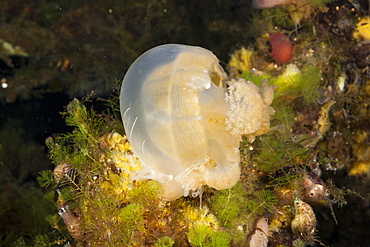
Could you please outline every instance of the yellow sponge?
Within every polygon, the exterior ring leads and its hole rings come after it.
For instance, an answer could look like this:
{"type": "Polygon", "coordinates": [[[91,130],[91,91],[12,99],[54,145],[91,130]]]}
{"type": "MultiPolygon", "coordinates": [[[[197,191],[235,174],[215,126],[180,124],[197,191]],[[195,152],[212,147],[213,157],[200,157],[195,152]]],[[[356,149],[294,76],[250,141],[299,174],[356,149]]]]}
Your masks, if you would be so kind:
{"type": "Polygon", "coordinates": [[[353,37],[356,39],[363,39],[370,40],[370,16],[367,16],[363,18],[356,24],[356,27],[353,33],[353,37]]]}

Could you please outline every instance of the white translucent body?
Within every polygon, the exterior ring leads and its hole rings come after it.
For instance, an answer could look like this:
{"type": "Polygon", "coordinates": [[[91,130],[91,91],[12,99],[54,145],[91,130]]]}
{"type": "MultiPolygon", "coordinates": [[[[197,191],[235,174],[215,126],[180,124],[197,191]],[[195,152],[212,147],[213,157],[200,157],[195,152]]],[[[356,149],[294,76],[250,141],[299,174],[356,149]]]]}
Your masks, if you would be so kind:
{"type": "Polygon", "coordinates": [[[269,128],[269,118],[273,111],[270,105],[273,95],[273,87],[266,85],[262,88],[265,93],[259,94],[260,89],[252,83],[242,80],[230,82],[230,89],[218,87],[227,78],[216,56],[204,48],[173,44],[169,44],[154,48],[146,52],[137,59],[129,69],[123,81],[120,97],[121,112],[126,133],[135,153],[145,166],[142,172],[137,174],[135,179],[146,178],[156,179],[163,184],[165,200],[174,200],[181,196],[190,194],[198,196],[204,184],[217,189],[228,189],[235,185],[240,175],[240,167],[239,144],[242,134],[247,134],[253,141],[254,135],[267,132],[269,128]],[[246,112],[242,113],[238,112],[239,108],[246,112]],[[247,103],[249,97],[253,102],[247,103]]]}

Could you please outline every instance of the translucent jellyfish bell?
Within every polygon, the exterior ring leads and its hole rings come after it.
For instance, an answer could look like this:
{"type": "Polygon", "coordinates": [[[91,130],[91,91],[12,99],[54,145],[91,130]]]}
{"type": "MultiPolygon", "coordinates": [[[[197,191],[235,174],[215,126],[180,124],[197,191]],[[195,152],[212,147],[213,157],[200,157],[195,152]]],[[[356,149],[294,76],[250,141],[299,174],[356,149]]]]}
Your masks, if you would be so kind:
{"type": "Polygon", "coordinates": [[[194,196],[201,193],[203,184],[218,189],[228,189],[235,185],[239,179],[240,169],[239,143],[243,134],[249,135],[251,140],[258,134],[267,132],[269,128],[269,117],[275,111],[268,105],[272,102],[273,88],[265,83],[262,89],[262,96],[259,88],[252,83],[242,80],[229,82],[229,88],[223,88],[215,85],[222,85],[227,76],[220,65],[216,56],[208,50],[198,47],[174,44],[169,44],[156,47],[144,53],[133,63],[126,74],[122,85],[120,97],[120,105],[122,117],[126,133],[135,153],[144,164],[144,168],[141,172],[134,175],[135,179],[146,178],[156,179],[163,184],[165,200],[173,200],[190,193],[194,196]],[[239,113],[240,109],[247,112],[239,113]],[[248,104],[249,99],[254,101],[248,104]]]}

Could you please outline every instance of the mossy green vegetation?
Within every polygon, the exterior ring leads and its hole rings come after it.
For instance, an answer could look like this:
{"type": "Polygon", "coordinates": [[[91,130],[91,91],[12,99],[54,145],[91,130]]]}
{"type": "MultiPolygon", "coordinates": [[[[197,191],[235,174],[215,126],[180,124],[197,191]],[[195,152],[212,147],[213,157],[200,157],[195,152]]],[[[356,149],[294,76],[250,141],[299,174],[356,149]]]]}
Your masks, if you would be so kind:
{"type": "MultiPolygon", "coordinates": [[[[107,142],[111,141],[111,135],[104,135],[112,130],[115,125],[103,114],[98,116],[93,109],[88,110],[83,103],[75,99],[68,106],[65,115],[67,124],[76,128],[70,134],[58,135],[52,139],[48,139],[47,143],[50,149],[50,155],[57,167],[63,166],[61,177],[57,183],[59,194],[57,208],[72,207],[74,214],[79,216],[73,224],[78,224],[78,231],[70,232],[73,238],[77,240],[77,244],[90,243],[94,245],[115,246],[141,245],[146,241],[155,241],[156,237],[149,232],[156,228],[149,230],[145,229],[144,224],[149,225],[153,217],[158,217],[160,187],[156,181],[129,181],[128,175],[114,166],[110,158],[114,151],[107,142]],[[79,175],[71,176],[67,170],[76,170],[79,175]]],[[[42,172],[39,180],[43,185],[47,185],[50,172],[42,172]]],[[[66,217],[61,215],[66,225],[71,224],[66,217]]]]}
{"type": "Polygon", "coordinates": [[[259,190],[261,191],[256,191],[250,195],[248,199],[248,203],[246,204],[246,208],[248,213],[248,217],[252,216],[253,215],[262,215],[266,213],[267,212],[271,213],[274,211],[274,207],[277,203],[277,199],[273,192],[272,192],[268,190],[259,190]]]}
{"type": "Polygon", "coordinates": [[[260,137],[256,142],[255,147],[257,153],[252,156],[252,160],[257,164],[259,169],[264,172],[269,172],[280,169],[282,167],[294,164],[310,155],[309,149],[305,148],[298,144],[291,141],[286,141],[281,138],[277,138],[276,134],[270,133],[260,137]]]}
{"type": "Polygon", "coordinates": [[[275,26],[277,26],[285,28],[289,28],[295,25],[293,21],[290,17],[289,12],[284,8],[272,8],[270,9],[263,9],[261,12],[262,19],[267,20],[266,24],[268,25],[268,30],[273,30],[275,26]]]}
{"type": "Polygon", "coordinates": [[[187,233],[187,235],[192,246],[201,247],[225,247],[230,246],[231,237],[227,232],[223,231],[215,231],[206,226],[202,225],[198,225],[190,229],[187,233]]]}
{"type": "MultiPolygon", "coordinates": [[[[243,71],[242,75],[241,73],[241,78],[245,78],[243,79],[253,81],[253,83],[259,86],[262,80],[266,80],[269,81],[273,79],[274,78],[270,75],[266,73],[262,74],[253,73],[252,71],[243,71]]],[[[269,84],[271,84],[270,82],[269,84]]]]}
{"type": "Polygon", "coordinates": [[[275,101],[279,101],[279,99],[289,100],[293,100],[297,98],[302,97],[307,104],[313,102],[317,99],[318,95],[318,90],[320,83],[323,79],[323,76],[320,71],[316,66],[310,65],[305,65],[300,69],[295,65],[288,65],[282,74],[276,77],[272,77],[269,73],[257,74],[250,71],[244,71],[242,75],[241,75],[244,79],[253,81],[258,86],[262,80],[267,80],[269,84],[278,86],[275,95],[275,101]]]}
{"type": "Polygon", "coordinates": [[[142,204],[136,203],[130,203],[121,210],[118,216],[118,222],[122,222],[122,229],[121,227],[122,235],[126,237],[126,239],[123,239],[124,244],[127,245],[131,242],[131,240],[136,231],[142,232],[145,231],[144,224],[144,218],[143,216],[145,212],[145,208],[142,204]]]}
{"type": "Polygon", "coordinates": [[[241,209],[244,208],[247,201],[246,195],[246,191],[240,182],[232,188],[227,190],[219,191],[212,198],[212,208],[216,213],[216,215],[222,225],[229,228],[232,224],[243,212],[241,209]]]}
{"type": "Polygon", "coordinates": [[[38,178],[37,176],[37,181],[42,188],[45,188],[50,187],[50,186],[55,184],[56,182],[55,180],[53,171],[49,170],[42,170],[39,174],[38,178]]]}
{"type": "Polygon", "coordinates": [[[156,243],[155,244],[156,247],[172,247],[175,243],[175,241],[171,238],[167,236],[165,236],[163,237],[158,239],[156,243]]]}
{"type": "Polygon", "coordinates": [[[317,98],[318,94],[318,90],[321,80],[323,79],[320,70],[316,66],[310,65],[306,65],[301,68],[301,70],[294,73],[287,72],[288,70],[280,76],[275,79],[272,83],[278,86],[279,88],[277,92],[277,97],[281,96],[284,97],[293,97],[297,98],[302,96],[306,103],[310,103],[314,102],[317,98]]]}
{"type": "Polygon", "coordinates": [[[211,203],[212,209],[223,227],[233,238],[233,244],[240,246],[246,244],[246,235],[253,230],[253,226],[256,219],[261,216],[274,211],[274,207],[277,203],[277,198],[272,192],[265,188],[260,187],[259,190],[251,191],[247,191],[241,182],[240,182],[232,188],[227,190],[219,191],[211,198],[211,203]]]}

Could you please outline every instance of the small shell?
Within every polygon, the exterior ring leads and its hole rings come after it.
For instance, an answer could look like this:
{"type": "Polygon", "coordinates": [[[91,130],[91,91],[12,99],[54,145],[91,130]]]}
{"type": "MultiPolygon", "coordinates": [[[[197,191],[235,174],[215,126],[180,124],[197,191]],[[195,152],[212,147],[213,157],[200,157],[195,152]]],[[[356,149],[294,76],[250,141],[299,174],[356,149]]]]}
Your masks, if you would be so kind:
{"type": "Polygon", "coordinates": [[[299,199],[295,199],[294,203],[295,209],[295,216],[292,222],[291,223],[291,227],[294,234],[305,241],[309,243],[313,243],[315,240],[315,234],[316,218],[313,210],[311,206],[305,202],[299,199]]]}
{"type": "MultiPolygon", "coordinates": [[[[265,123],[273,111],[265,102],[259,92],[259,88],[252,83],[241,80],[235,82],[230,88],[241,88],[235,90],[236,99],[228,89],[215,86],[223,84],[227,77],[215,55],[204,48],[173,44],[168,44],[151,49],[138,58],[129,69],[123,81],[120,98],[121,112],[126,133],[135,153],[146,167],[136,178],[151,178],[162,182],[164,189],[164,199],[173,200],[190,193],[195,196],[201,193],[202,185],[206,184],[217,189],[229,189],[239,180],[240,172],[239,144],[242,133],[251,135],[263,128],[270,128],[265,123]],[[246,124],[227,118],[230,114],[247,120],[254,126],[250,128],[246,124]],[[246,104],[248,98],[242,96],[245,92],[257,102],[246,104]],[[238,112],[238,107],[242,105],[247,112],[238,112]],[[230,133],[237,128],[237,134],[230,133]],[[234,124],[228,126],[228,121],[234,124]],[[256,110],[264,113],[253,112],[256,110]]],[[[272,85],[266,94],[271,95],[272,85]]]]}

